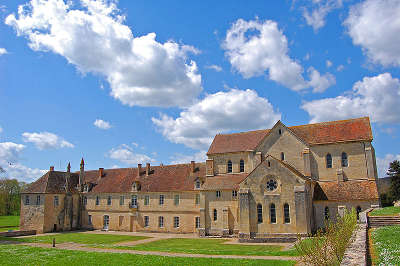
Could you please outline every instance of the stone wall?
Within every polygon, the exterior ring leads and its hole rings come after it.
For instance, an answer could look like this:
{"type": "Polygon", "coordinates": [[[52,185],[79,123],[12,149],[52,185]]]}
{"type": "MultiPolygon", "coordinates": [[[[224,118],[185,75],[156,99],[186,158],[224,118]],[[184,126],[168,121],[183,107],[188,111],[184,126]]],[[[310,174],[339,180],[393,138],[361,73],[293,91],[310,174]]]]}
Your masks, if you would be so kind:
{"type": "Polygon", "coordinates": [[[45,194],[21,194],[21,200],[20,223],[20,229],[25,231],[26,230],[35,230],[39,233],[44,233],[44,221],[45,217],[44,216],[45,212],[44,203],[45,202],[44,197],[45,194]],[[27,195],[29,198],[29,205],[26,205],[25,202],[27,195]],[[39,204],[37,204],[37,196],[40,196],[40,200],[39,204]]]}
{"type": "Polygon", "coordinates": [[[362,266],[367,265],[367,228],[366,224],[359,224],[357,229],[353,233],[352,237],[351,237],[349,245],[345,252],[343,259],[340,265],[344,266],[353,265],[362,266]]]}

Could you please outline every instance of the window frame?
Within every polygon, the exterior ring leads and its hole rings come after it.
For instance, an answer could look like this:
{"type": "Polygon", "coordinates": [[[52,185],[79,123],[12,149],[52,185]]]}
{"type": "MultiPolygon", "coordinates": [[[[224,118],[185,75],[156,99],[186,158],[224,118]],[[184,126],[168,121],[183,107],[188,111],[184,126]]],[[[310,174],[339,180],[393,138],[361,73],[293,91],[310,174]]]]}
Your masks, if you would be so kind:
{"type": "Polygon", "coordinates": [[[60,196],[56,195],[54,196],[54,200],[53,204],[54,202],[54,207],[58,207],[59,205],[59,197],[60,196]]]}
{"type": "Polygon", "coordinates": [[[99,206],[100,204],[100,197],[98,196],[96,196],[96,206],[99,206]]]}
{"type": "Polygon", "coordinates": [[[279,157],[281,157],[281,161],[284,161],[285,160],[285,156],[284,152],[281,152],[281,156],[279,157]]]}
{"type": "Polygon", "coordinates": [[[40,205],[41,200],[40,195],[37,195],[36,200],[36,205],[40,205]]]}
{"type": "Polygon", "coordinates": [[[180,195],[179,194],[175,194],[174,197],[174,205],[177,206],[180,204],[180,195]]]}
{"type": "Polygon", "coordinates": [[[125,196],[124,195],[120,195],[119,205],[122,206],[124,205],[125,200],[125,196]]]}
{"type": "Polygon", "coordinates": [[[164,217],[163,216],[159,216],[158,219],[158,227],[160,228],[164,228],[164,217]]]}
{"type": "Polygon", "coordinates": [[[144,227],[149,227],[149,216],[144,216],[144,227]]]}
{"type": "Polygon", "coordinates": [[[349,162],[347,153],[346,152],[342,152],[341,157],[341,166],[343,167],[347,167],[349,166],[349,162]]]}
{"type": "Polygon", "coordinates": [[[276,210],[276,205],[273,203],[271,203],[269,207],[270,217],[270,222],[271,224],[275,224],[277,223],[276,210]]]}
{"type": "Polygon", "coordinates": [[[160,196],[159,194],[159,205],[164,205],[165,197],[162,193],[160,196]]]}
{"type": "Polygon", "coordinates": [[[31,196],[27,195],[25,197],[25,205],[28,205],[26,206],[30,205],[30,197],[31,196]]]}
{"type": "Polygon", "coordinates": [[[238,195],[238,191],[236,190],[232,190],[232,198],[236,199],[238,195]]]}
{"type": "Polygon", "coordinates": [[[138,198],[136,194],[135,194],[131,196],[131,204],[132,208],[133,206],[137,206],[137,200],[138,198]]]}
{"type": "Polygon", "coordinates": [[[200,194],[196,194],[195,199],[195,205],[199,205],[200,203],[200,194]]]}
{"type": "Polygon", "coordinates": [[[196,216],[195,219],[195,228],[198,229],[199,229],[201,225],[201,221],[199,216],[196,216]]]}
{"type": "Polygon", "coordinates": [[[227,165],[227,173],[232,173],[233,167],[233,165],[231,160],[228,160],[227,165]]]}
{"type": "Polygon", "coordinates": [[[222,191],[218,190],[216,192],[216,198],[221,198],[221,192],[222,191]]]}
{"type": "Polygon", "coordinates": [[[88,215],[88,225],[92,225],[92,215],[88,215]]]}
{"type": "Polygon", "coordinates": [[[107,206],[111,206],[112,204],[112,197],[110,194],[107,198],[107,206]]]}
{"type": "Polygon", "coordinates": [[[326,221],[330,219],[330,211],[328,206],[325,206],[324,211],[324,220],[326,221]]]}
{"type": "Polygon", "coordinates": [[[333,164],[332,163],[332,155],[329,153],[327,154],[325,160],[326,158],[326,168],[332,168],[333,164]]]}
{"type": "Polygon", "coordinates": [[[241,172],[241,173],[245,172],[245,164],[243,159],[241,159],[239,163],[239,172],[241,172]]]}
{"type": "Polygon", "coordinates": [[[147,206],[149,205],[150,201],[150,196],[149,195],[145,195],[144,198],[144,205],[147,206]]]}
{"type": "Polygon", "coordinates": [[[288,203],[285,203],[283,207],[284,219],[284,224],[290,224],[291,221],[290,216],[290,207],[288,203]]]}
{"type": "Polygon", "coordinates": [[[259,224],[263,223],[263,208],[262,204],[258,203],[257,206],[257,223],[259,224]]]}
{"type": "Polygon", "coordinates": [[[218,213],[217,209],[213,209],[213,221],[217,221],[218,219],[218,213]]]}
{"type": "Polygon", "coordinates": [[[179,228],[180,226],[180,221],[179,216],[175,216],[173,219],[173,223],[174,221],[173,226],[175,228],[179,228]]]}

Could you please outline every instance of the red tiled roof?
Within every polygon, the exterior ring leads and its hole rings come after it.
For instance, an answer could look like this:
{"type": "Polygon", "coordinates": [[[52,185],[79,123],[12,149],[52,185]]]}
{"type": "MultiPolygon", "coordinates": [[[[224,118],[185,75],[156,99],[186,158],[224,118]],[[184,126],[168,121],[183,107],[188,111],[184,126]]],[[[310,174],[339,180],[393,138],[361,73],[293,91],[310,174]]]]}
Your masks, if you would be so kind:
{"type": "MultiPolygon", "coordinates": [[[[300,138],[310,145],[325,144],[330,143],[352,141],[371,141],[373,138],[369,119],[367,116],[362,118],[327,122],[288,127],[290,130],[300,138]]],[[[208,154],[213,154],[254,150],[257,146],[264,138],[271,131],[267,129],[265,130],[261,130],[229,134],[222,134],[216,135],[207,153],[208,154]]]]}
{"type": "Polygon", "coordinates": [[[318,182],[315,187],[313,200],[317,200],[346,201],[353,200],[375,200],[379,199],[379,196],[375,180],[374,181],[363,180],[365,181],[351,181],[339,182],[335,181],[331,182],[318,182]]]}
{"type": "Polygon", "coordinates": [[[207,177],[205,182],[202,187],[202,190],[226,190],[239,189],[239,185],[248,175],[247,173],[243,173],[241,174],[233,174],[219,175],[211,177],[207,177]]]}
{"type": "MultiPolygon", "coordinates": [[[[65,187],[66,181],[65,183],[66,177],[67,172],[53,171],[49,171],[44,175],[34,182],[29,185],[22,193],[65,193],[66,191],[65,187]]],[[[70,173],[70,179],[68,185],[68,192],[76,192],[76,187],[78,183],[79,175],[74,173],[70,173]]]]}

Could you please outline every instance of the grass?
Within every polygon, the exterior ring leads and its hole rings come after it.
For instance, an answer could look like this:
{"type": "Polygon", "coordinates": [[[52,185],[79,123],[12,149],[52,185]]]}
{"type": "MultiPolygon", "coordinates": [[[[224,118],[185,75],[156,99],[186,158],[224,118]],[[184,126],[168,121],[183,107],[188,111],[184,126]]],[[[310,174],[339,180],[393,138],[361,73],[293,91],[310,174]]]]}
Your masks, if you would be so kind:
{"type": "Polygon", "coordinates": [[[57,243],[61,243],[70,242],[82,244],[103,245],[108,245],[126,241],[135,241],[148,238],[149,237],[139,236],[118,235],[104,234],[100,234],[78,233],[61,233],[59,234],[49,235],[20,238],[0,237],[0,240],[9,240],[21,242],[36,243],[52,243],[54,237],[57,243]]]}
{"type": "Polygon", "coordinates": [[[271,265],[284,266],[295,265],[295,261],[261,260],[229,259],[194,258],[168,257],[148,255],[123,254],[90,252],[82,251],[75,251],[44,248],[39,248],[17,245],[0,245],[0,258],[8,258],[5,260],[0,260],[0,265],[86,265],[162,265],[225,265],[229,266],[238,265],[271,265]]]}
{"type": "Polygon", "coordinates": [[[385,227],[381,227],[376,229],[372,231],[371,235],[373,246],[373,251],[374,255],[372,259],[373,259],[374,265],[400,265],[400,226],[387,226],[385,227]]]}
{"type": "Polygon", "coordinates": [[[0,232],[2,232],[10,230],[19,230],[19,222],[20,217],[18,216],[0,216],[0,232]]]}
{"type": "Polygon", "coordinates": [[[228,240],[222,239],[186,239],[175,238],[171,239],[165,239],[132,246],[116,246],[113,248],[124,249],[128,249],[146,251],[155,251],[181,253],[217,255],[237,255],[260,256],[298,256],[297,251],[293,250],[282,251],[282,246],[274,245],[247,245],[223,244],[228,240]]]}
{"type": "Polygon", "coordinates": [[[396,207],[392,206],[391,207],[387,207],[379,209],[376,209],[369,213],[369,216],[387,216],[400,215],[400,207],[396,207]]]}

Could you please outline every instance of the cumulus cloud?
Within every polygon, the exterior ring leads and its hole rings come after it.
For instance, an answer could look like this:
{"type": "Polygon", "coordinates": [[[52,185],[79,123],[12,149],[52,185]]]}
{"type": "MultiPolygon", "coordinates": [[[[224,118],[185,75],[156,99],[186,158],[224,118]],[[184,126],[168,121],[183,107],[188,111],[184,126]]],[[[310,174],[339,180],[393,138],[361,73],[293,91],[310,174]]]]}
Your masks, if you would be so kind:
{"type": "Polygon", "coordinates": [[[400,154],[396,155],[390,154],[386,154],[385,157],[381,158],[377,157],[376,162],[377,162],[378,176],[378,177],[382,178],[387,176],[387,171],[389,168],[390,161],[391,162],[395,160],[399,160],[400,162],[400,154]]]}
{"type": "Polygon", "coordinates": [[[23,141],[26,142],[33,143],[38,149],[42,150],[46,149],[69,148],[74,148],[74,145],[71,143],[53,133],[48,132],[32,133],[26,132],[22,134],[23,137],[23,141]]]}
{"type": "Polygon", "coordinates": [[[400,1],[386,0],[367,0],[353,6],[350,10],[348,18],[345,20],[344,24],[347,28],[349,34],[354,44],[361,46],[364,52],[372,62],[378,63],[384,66],[400,66],[400,34],[399,36],[400,28],[400,1]]]}
{"type": "Polygon", "coordinates": [[[177,164],[188,163],[192,161],[199,162],[204,162],[207,158],[206,152],[208,151],[203,150],[191,155],[186,155],[178,153],[173,155],[171,158],[171,164],[177,164]]]}
{"type": "Polygon", "coordinates": [[[264,21],[254,20],[246,21],[242,19],[238,19],[227,32],[226,37],[222,45],[223,49],[225,49],[225,53],[233,68],[246,78],[261,76],[267,71],[269,79],[293,90],[298,91],[312,86],[316,83],[308,83],[303,77],[303,67],[296,61],[289,57],[288,40],[281,30],[279,30],[278,25],[275,21],[269,20],[264,21]]]}
{"type": "Polygon", "coordinates": [[[214,136],[218,133],[225,133],[233,131],[244,131],[256,129],[269,128],[281,117],[280,113],[276,111],[268,100],[258,96],[254,90],[241,90],[233,89],[227,92],[220,92],[213,94],[207,95],[204,99],[184,110],[180,113],[179,117],[175,119],[162,113],[159,118],[152,118],[153,123],[159,128],[164,136],[172,142],[183,144],[194,149],[205,150],[209,147],[214,136]]]}
{"type": "Polygon", "coordinates": [[[4,48],[0,48],[0,56],[8,53],[8,51],[4,48]]]}
{"type": "Polygon", "coordinates": [[[95,126],[98,128],[105,130],[107,130],[111,128],[111,124],[108,122],[101,119],[96,119],[94,123],[94,127],[95,126]]]}
{"type": "Polygon", "coordinates": [[[313,86],[313,92],[323,92],[328,88],[335,84],[336,84],[336,80],[334,76],[332,74],[328,73],[322,75],[316,70],[312,67],[311,67],[307,70],[309,75],[310,79],[309,83],[312,88],[313,86]]]}
{"type": "Polygon", "coordinates": [[[206,68],[215,70],[217,72],[221,72],[222,71],[222,67],[221,67],[217,65],[208,65],[210,66],[206,66],[206,68]]]}
{"type": "Polygon", "coordinates": [[[325,26],[326,22],[326,17],[328,13],[335,9],[343,7],[342,6],[342,0],[322,0],[320,1],[312,1],[311,6],[305,7],[304,6],[303,13],[303,17],[305,18],[307,25],[312,26],[315,32],[316,32],[321,28],[325,26]]]}
{"type": "Polygon", "coordinates": [[[123,144],[118,147],[111,149],[108,153],[108,157],[112,159],[126,164],[133,165],[140,163],[152,162],[156,161],[154,159],[144,154],[135,153],[133,149],[133,148],[128,145],[124,144],[123,144]]]}
{"type": "Polygon", "coordinates": [[[372,77],[364,77],[363,80],[355,83],[352,90],[347,92],[343,95],[332,98],[328,98],[306,102],[301,107],[308,112],[311,117],[311,122],[316,122],[333,120],[338,119],[345,119],[351,117],[369,116],[373,122],[388,123],[400,123],[400,80],[392,77],[390,73],[385,73],[372,77]]]}
{"type": "Polygon", "coordinates": [[[326,60],[326,66],[327,68],[331,67],[333,63],[329,60],[326,60]]]}
{"type": "Polygon", "coordinates": [[[5,171],[4,175],[10,178],[15,178],[21,181],[30,182],[44,174],[47,171],[34,168],[30,168],[22,164],[21,164],[20,160],[21,154],[25,148],[24,144],[19,144],[11,142],[2,142],[0,145],[0,165],[5,171]]]}
{"type": "Polygon", "coordinates": [[[344,68],[344,64],[343,66],[342,64],[338,66],[336,70],[339,72],[343,71],[345,67],[344,68]]]}
{"type": "Polygon", "coordinates": [[[74,1],[52,0],[33,0],[27,4],[19,6],[17,15],[11,14],[6,18],[5,23],[13,27],[19,36],[25,36],[29,41],[30,48],[37,51],[53,52],[66,58],[68,62],[76,66],[78,70],[84,73],[90,72],[102,75],[106,78],[111,88],[111,95],[123,103],[130,106],[185,106],[190,104],[198,95],[202,91],[201,78],[195,61],[189,59],[187,54],[199,52],[194,47],[185,45],[172,41],[161,43],[157,41],[155,33],[135,37],[129,27],[123,24],[125,17],[121,15],[114,1],[100,0],[80,0],[80,9],[73,9],[74,1]]]}

